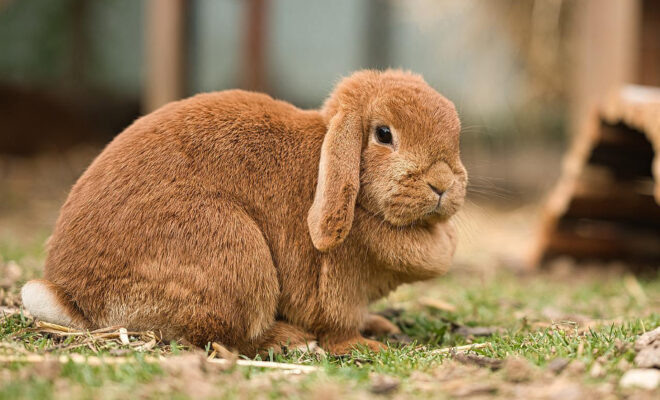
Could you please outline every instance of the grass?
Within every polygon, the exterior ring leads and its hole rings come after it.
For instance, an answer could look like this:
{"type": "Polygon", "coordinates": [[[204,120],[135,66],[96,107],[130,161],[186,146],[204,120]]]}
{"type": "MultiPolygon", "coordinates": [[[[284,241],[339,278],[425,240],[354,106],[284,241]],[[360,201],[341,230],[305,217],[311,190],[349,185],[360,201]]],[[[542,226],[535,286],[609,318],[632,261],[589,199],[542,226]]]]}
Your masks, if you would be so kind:
{"type": "MultiPolygon", "coordinates": [[[[94,366],[71,362],[61,365],[53,362],[32,364],[19,362],[6,363],[0,366],[0,399],[99,398],[304,398],[309,397],[342,398],[379,396],[386,391],[395,396],[431,398],[486,394],[507,398],[511,393],[529,390],[535,394],[547,392],[560,383],[566,388],[592,393],[627,394],[616,386],[620,376],[632,363],[635,354],[633,344],[637,336],[660,325],[660,278],[656,276],[642,278],[624,277],[617,271],[571,269],[524,276],[500,268],[497,272],[459,268],[447,277],[402,288],[373,306],[401,327],[412,343],[403,344],[392,340],[388,350],[377,353],[357,348],[350,357],[333,357],[297,352],[266,357],[272,361],[317,365],[321,371],[306,375],[293,375],[249,367],[236,367],[225,370],[214,369],[201,363],[184,347],[175,343],[160,345],[146,351],[138,351],[115,340],[96,340],[84,346],[75,346],[77,340],[37,331],[32,320],[20,312],[0,319],[0,354],[79,354],[104,357],[129,357],[132,361],[126,364],[94,366]],[[488,341],[492,346],[473,351],[479,355],[504,361],[502,368],[491,369],[456,362],[451,355],[433,353],[434,349],[488,341]],[[420,297],[444,300],[455,308],[449,311],[428,306],[420,297]],[[472,337],[469,327],[497,327],[493,335],[472,337]],[[145,362],[145,356],[164,355],[177,361],[165,364],[145,362]],[[559,374],[550,370],[558,358],[569,365],[559,374]]],[[[39,258],[32,245],[26,249],[15,248],[2,255],[14,257],[19,264],[39,258]]],[[[14,299],[23,279],[39,274],[25,267],[24,276],[4,291],[6,297],[14,299]]]]}

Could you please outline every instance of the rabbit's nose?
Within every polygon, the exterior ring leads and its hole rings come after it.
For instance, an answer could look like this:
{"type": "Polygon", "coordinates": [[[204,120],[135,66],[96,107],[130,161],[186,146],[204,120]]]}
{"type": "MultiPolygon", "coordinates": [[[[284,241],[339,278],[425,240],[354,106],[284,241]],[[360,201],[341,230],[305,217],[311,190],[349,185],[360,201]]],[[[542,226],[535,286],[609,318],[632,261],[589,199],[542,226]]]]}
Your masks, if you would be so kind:
{"type": "Polygon", "coordinates": [[[438,195],[440,199],[443,196],[444,192],[445,191],[441,190],[429,183],[430,184],[428,184],[432,191],[438,195]]]}

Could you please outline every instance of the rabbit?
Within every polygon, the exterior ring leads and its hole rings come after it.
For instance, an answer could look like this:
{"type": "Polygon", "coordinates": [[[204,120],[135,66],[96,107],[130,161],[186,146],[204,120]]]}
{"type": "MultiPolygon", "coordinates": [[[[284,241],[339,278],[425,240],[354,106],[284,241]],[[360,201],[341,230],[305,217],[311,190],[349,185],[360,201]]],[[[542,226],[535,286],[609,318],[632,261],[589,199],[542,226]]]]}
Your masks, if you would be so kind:
{"type": "Polygon", "coordinates": [[[83,329],[120,325],[134,331],[153,330],[168,339],[181,339],[201,347],[214,340],[250,357],[268,349],[278,351],[315,344],[333,354],[345,354],[362,345],[377,352],[386,345],[362,335],[395,333],[398,328],[382,317],[368,313],[367,306],[400,285],[440,276],[449,269],[458,238],[451,217],[463,206],[468,176],[459,156],[460,121],[453,104],[429,86],[420,75],[400,70],[362,70],[342,79],[319,110],[303,110],[265,94],[236,90],[202,94],[169,104],[137,120],[108,144],[77,181],[63,206],[47,248],[44,278],[27,282],[22,289],[22,301],[31,314],[42,320],[83,329]]]}

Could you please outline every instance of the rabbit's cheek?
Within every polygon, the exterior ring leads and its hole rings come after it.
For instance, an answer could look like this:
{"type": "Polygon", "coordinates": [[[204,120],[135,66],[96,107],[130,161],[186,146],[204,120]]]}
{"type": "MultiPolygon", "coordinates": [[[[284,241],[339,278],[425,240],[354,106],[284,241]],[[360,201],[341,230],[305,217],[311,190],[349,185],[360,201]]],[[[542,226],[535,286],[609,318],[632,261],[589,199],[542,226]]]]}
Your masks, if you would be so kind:
{"type": "Polygon", "coordinates": [[[453,185],[451,189],[447,191],[444,195],[437,213],[445,218],[445,219],[450,217],[456,213],[462,206],[464,202],[465,192],[465,188],[463,183],[459,182],[453,185]]]}
{"type": "Polygon", "coordinates": [[[438,205],[438,200],[436,195],[430,194],[425,190],[420,189],[414,190],[408,189],[399,191],[392,194],[385,202],[383,213],[385,219],[393,225],[402,226],[412,224],[428,217],[434,213],[438,205]]]}

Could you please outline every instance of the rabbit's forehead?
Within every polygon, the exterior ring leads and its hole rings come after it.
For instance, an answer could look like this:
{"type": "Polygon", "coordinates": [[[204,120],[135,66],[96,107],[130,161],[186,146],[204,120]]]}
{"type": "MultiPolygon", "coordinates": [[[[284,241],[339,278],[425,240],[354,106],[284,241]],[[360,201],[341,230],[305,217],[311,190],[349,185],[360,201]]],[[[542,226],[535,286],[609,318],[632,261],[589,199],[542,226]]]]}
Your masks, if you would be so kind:
{"type": "Polygon", "coordinates": [[[390,123],[402,126],[419,126],[428,129],[435,129],[441,127],[447,130],[460,130],[460,123],[453,104],[448,100],[430,87],[422,88],[413,88],[401,88],[386,90],[384,94],[373,99],[372,108],[372,113],[379,114],[389,120],[390,123]]]}
{"type": "Polygon", "coordinates": [[[398,132],[401,144],[405,147],[411,148],[420,147],[424,148],[435,147],[448,147],[448,150],[458,144],[458,138],[460,131],[460,121],[452,103],[447,100],[439,94],[423,96],[405,95],[389,97],[374,105],[372,117],[374,124],[389,124],[398,132]]]}

